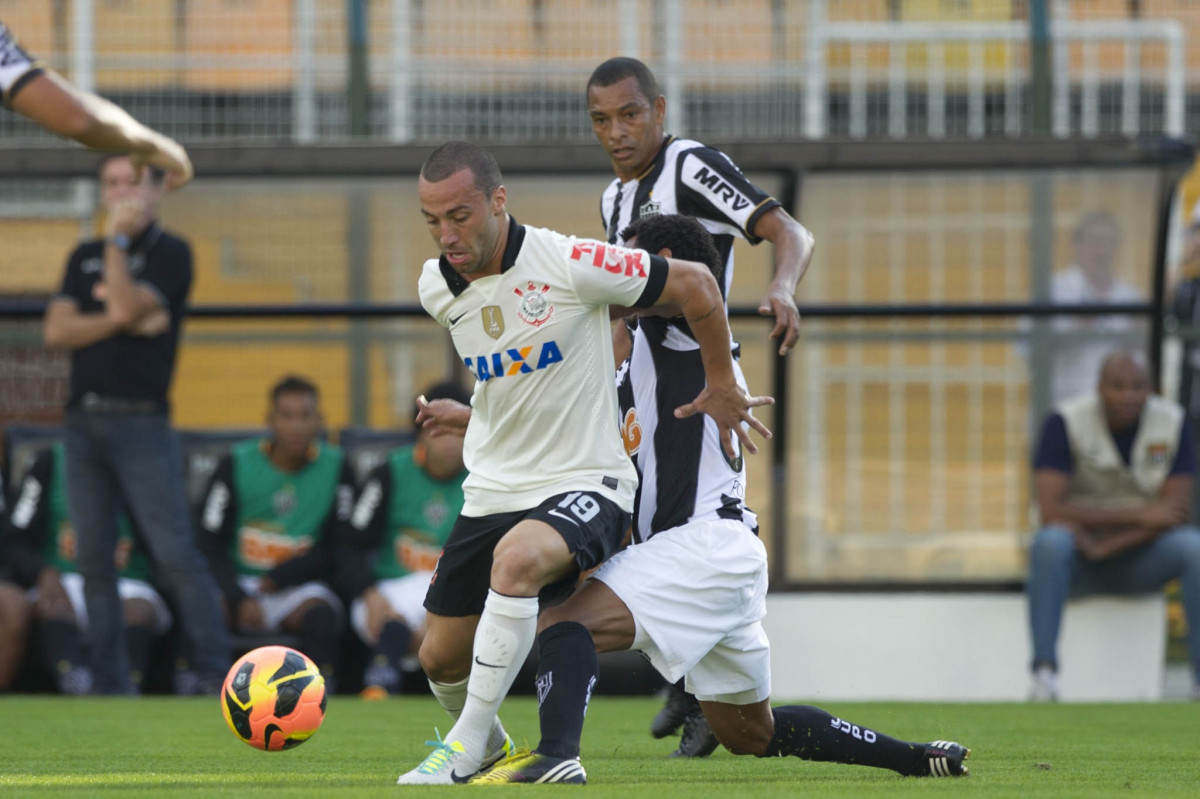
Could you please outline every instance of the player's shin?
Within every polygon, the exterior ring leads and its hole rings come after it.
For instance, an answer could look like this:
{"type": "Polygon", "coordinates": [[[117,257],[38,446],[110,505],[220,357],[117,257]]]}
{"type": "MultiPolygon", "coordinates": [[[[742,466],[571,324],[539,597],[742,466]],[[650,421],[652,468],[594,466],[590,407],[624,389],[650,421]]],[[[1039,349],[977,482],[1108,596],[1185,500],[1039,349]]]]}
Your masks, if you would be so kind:
{"type": "Polygon", "coordinates": [[[540,657],[536,687],[539,701],[539,714],[542,737],[536,751],[540,753],[565,758],[577,758],[580,753],[580,740],[587,707],[598,676],[598,662],[592,637],[585,626],[575,622],[560,622],[543,631],[538,638],[540,657]]]}
{"type": "Polygon", "coordinates": [[[763,757],[782,756],[793,756],[808,760],[825,761],[890,769],[905,774],[913,774],[923,767],[923,745],[898,740],[833,716],[825,711],[811,706],[791,705],[773,708],[775,732],[763,757]]]}
{"type": "Polygon", "coordinates": [[[511,597],[490,590],[476,632],[471,670],[467,685],[467,698],[460,717],[445,740],[460,742],[472,759],[481,762],[486,754],[485,747],[498,710],[531,648],[536,633],[537,597],[511,597]]]}

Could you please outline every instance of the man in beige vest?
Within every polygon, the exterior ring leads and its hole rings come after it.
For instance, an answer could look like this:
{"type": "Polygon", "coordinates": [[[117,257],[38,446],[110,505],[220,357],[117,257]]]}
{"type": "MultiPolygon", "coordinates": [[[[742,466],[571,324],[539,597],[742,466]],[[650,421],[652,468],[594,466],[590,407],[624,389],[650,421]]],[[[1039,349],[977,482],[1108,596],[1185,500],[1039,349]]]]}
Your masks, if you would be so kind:
{"type": "Polygon", "coordinates": [[[1034,462],[1036,496],[1043,523],[1032,544],[1027,588],[1034,653],[1032,699],[1045,701],[1058,699],[1056,643],[1064,604],[1069,597],[1093,594],[1134,594],[1155,592],[1171,579],[1181,578],[1183,601],[1190,628],[1188,643],[1194,677],[1200,677],[1200,530],[1188,523],[1195,462],[1192,440],[1181,405],[1150,394],[1149,370],[1141,353],[1117,350],[1102,361],[1097,389],[1062,402],[1045,421],[1034,462]]]}

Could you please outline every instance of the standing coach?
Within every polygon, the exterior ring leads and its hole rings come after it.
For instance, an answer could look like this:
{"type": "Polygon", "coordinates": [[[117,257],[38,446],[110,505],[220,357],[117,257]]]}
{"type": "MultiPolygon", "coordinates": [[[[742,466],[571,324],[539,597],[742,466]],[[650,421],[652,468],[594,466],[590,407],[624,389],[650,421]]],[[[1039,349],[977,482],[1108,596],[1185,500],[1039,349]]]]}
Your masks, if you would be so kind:
{"type": "Polygon", "coordinates": [[[169,422],[168,390],[174,368],[182,319],[192,279],[192,256],[188,243],[164,230],[155,217],[164,188],[160,171],[139,168],[129,156],[117,155],[103,161],[100,170],[102,203],[106,212],[105,238],[81,243],[70,256],[60,292],[50,301],[43,324],[47,347],[71,351],[70,385],[66,414],[66,470],[70,515],[77,533],[78,559],[89,620],[87,645],[98,694],[132,693],[113,553],[117,537],[117,514],[122,498],[143,534],[159,580],[173,594],[203,692],[216,693],[230,661],[230,644],[220,616],[216,585],[194,541],[186,502],[180,444],[169,422]]]}

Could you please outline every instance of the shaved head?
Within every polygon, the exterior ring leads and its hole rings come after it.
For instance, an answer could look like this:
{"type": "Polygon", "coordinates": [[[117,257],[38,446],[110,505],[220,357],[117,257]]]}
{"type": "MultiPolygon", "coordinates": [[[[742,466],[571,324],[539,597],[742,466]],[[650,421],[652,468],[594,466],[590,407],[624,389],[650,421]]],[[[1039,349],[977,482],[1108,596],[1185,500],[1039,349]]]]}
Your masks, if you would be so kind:
{"type": "Polygon", "coordinates": [[[1099,378],[1102,385],[1109,377],[1118,373],[1128,373],[1135,372],[1140,374],[1143,379],[1149,381],[1149,367],[1146,360],[1145,354],[1139,350],[1118,350],[1110,353],[1102,361],[1099,378]]]}
{"type": "Polygon", "coordinates": [[[1113,432],[1125,430],[1136,425],[1151,390],[1150,373],[1144,353],[1133,350],[1119,350],[1107,355],[1101,366],[1098,389],[1108,425],[1113,432]]]}

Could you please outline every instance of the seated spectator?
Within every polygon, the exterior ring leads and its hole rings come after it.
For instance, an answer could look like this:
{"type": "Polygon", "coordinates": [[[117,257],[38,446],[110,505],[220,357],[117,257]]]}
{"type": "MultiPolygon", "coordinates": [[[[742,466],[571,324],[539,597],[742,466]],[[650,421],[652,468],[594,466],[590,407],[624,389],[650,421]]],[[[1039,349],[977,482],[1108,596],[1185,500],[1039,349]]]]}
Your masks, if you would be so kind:
{"type": "MultiPolygon", "coordinates": [[[[463,482],[467,474],[463,462],[463,438],[458,435],[434,435],[418,427],[414,444],[397,448],[366,479],[349,519],[341,525],[338,565],[344,592],[353,599],[350,616],[352,627],[372,652],[364,676],[363,697],[377,699],[401,691],[403,659],[417,654],[425,628],[424,597],[441,550],[463,506],[463,482]]],[[[423,395],[428,401],[445,398],[468,404],[471,396],[456,383],[442,383],[429,388],[423,395]]]]}
{"type": "MultiPolygon", "coordinates": [[[[93,676],[85,656],[84,635],[89,623],[82,576],[76,569],[76,535],[67,510],[64,446],[60,441],[42,451],[22,479],[17,497],[6,519],[0,552],[9,566],[17,583],[29,592],[34,620],[39,627],[42,662],[62,694],[83,695],[93,691],[93,676]]],[[[150,559],[134,533],[127,514],[119,515],[115,563],[118,574],[117,588],[122,610],[129,660],[129,680],[138,692],[150,660],[154,639],[168,631],[173,620],[164,600],[150,582],[150,559]]]]}
{"type": "MultiPolygon", "coordinates": [[[[10,576],[5,566],[3,555],[3,542],[0,540],[0,691],[5,691],[12,685],[24,654],[25,642],[29,613],[23,591],[9,580],[10,576]]],[[[6,514],[4,483],[0,474],[0,515],[6,514]]]]}
{"type": "Polygon", "coordinates": [[[287,376],[271,389],[267,437],[237,444],[220,462],[205,493],[199,526],[200,546],[208,558],[222,594],[227,619],[233,629],[242,632],[287,632],[300,636],[300,648],[316,663],[332,688],[345,609],[329,585],[333,576],[330,534],[337,520],[347,515],[353,500],[353,480],[341,449],[318,440],[323,424],[317,387],[305,378],[287,376]]]}
{"type": "Polygon", "coordinates": [[[1036,497],[1044,526],[1039,530],[1032,545],[1027,586],[1034,657],[1032,700],[1051,701],[1059,697],[1056,643],[1063,609],[1068,597],[1099,594],[1138,594],[1158,591],[1169,581],[1179,577],[1189,629],[1188,645],[1194,676],[1200,679],[1200,530],[1188,523],[1195,468],[1193,440],[1181,405],[1150,394],[1150,375],[1142,354],[1131,351],[1116,351],[1102,360],[1098,388],[1062,403],[1045,421],[1034,462],[1036,497]]]}

